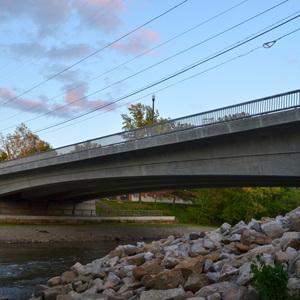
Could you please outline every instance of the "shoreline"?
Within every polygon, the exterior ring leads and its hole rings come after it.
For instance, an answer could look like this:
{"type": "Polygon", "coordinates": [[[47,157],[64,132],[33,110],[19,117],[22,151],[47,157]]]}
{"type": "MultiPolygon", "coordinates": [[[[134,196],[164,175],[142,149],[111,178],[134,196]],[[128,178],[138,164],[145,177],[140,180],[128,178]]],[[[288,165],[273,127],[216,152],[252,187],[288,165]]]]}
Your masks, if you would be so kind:
{"type": "Polygon", "coordinates": [[[12,225],[0,224],[0,243],[37,243],[72,242],[85,242],[133,240],[137,240],[139,241],[152,239],[155,240],[165,238],[172,235],[176,238],[188,233],[194,232],[199,233],[205,231],[211,231],[215,229],[214,227],[210,227],[195,225],[191,225],[181,224],[183,225],[149,224],[145,225],[139,224],[112,224],[90,225],[42,225],[38,224],[34,225],[12,225]]]}

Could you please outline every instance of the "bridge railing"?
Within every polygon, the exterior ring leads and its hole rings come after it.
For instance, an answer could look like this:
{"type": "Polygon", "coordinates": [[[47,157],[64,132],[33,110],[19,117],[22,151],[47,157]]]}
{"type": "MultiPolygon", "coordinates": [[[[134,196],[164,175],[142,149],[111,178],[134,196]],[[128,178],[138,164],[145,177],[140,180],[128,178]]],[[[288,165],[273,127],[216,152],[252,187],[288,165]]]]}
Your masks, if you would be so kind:
{"type": "Polygon", "coordinates": [[[225,107],[196,114],[180,118],[174,119],[137,129],[122,132],[67,146],[34,154],[0,163],[0,168],[3,168],[37,161],[41,161],[53,157],[75,153],[91,149],[101,148],[136,140],[147,138],[154,136],[171,133],[177,131],[186,130],[228,121],[268,114],[300,107],[300,89],[297,90],[259,99],[225,107]]]}

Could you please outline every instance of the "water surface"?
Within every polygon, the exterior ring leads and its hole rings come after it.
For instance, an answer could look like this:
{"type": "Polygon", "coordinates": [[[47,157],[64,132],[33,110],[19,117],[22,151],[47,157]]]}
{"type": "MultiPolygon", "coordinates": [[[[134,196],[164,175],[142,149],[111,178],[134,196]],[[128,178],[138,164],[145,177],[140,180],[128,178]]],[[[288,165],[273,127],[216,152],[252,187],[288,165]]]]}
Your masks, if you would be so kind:
{"type": "Polygon", "coordinates": [[[60,276],[63,272],[69,270],[77,261],[82,264],[86,264],[104,256],[120,244],[132,244],[132,241],[125,241],[117,242],[113,241],[105,242],[100,242],[61,243],[34,243],[26,244],[22,243],[12,244],[0,244],[0,299],[4,296],[16,300],[27,300],[34,291],[35,286],[39,284],[46,284],[48,279],[56,276],[60,276]]]}

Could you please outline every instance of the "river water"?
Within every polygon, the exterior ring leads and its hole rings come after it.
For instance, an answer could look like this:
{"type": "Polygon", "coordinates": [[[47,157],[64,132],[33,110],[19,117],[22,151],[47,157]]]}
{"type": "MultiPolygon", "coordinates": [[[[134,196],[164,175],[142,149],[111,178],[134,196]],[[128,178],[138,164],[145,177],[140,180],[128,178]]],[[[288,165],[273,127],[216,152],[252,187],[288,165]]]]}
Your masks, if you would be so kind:
{"type": "Polygon", "coordinates": [[[114,249],[120,244],[132,244],[132,241],[125,241],[117,242],[111,241],[109,242],[91,242],[69,243],[38,243],[26,244],[22,243],[12,244],[0,244],[0,299],[5,296],[10,300],[19,300],[28,299],[34,291],[36,285],[41,284],[46,284],[47,280],[52,277],[59,276],[65,271],[69,270],[77,261],[82,264],[86,264],[104,256],[114,249]]]}

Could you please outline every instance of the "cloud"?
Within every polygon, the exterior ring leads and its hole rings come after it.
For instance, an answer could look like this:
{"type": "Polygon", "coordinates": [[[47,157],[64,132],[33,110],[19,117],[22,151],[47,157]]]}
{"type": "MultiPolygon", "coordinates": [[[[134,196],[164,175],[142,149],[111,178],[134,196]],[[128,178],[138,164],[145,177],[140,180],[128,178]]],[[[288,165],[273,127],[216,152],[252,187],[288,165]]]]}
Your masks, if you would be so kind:
{"type": "Polygon", "coordinates": [[[82,9],[78,11],[78,16],[81,23],[86,21],[90,29],[102,30],[107,33],[113,32],[120,26],[125,23],[118,17],[117,13],[123,13],[127,10],[124,2],[120,2],[116,3],[115,1],[107,0],[90,0],[82,9]]]}
{"type": "MultiPolygon", "coordinates": [[[[142,28],[141,32],[137,35],[131,37],[127,39],[123,42],[116,43],[112,45],[113,48],[118,51],[125,53],[139,53],[144,52],[150,50],[152,45],[158,41],[161,37],[162,36],[155,32],[154,31],[143,28],[142,28]]],[[[152,55],[155,52],[151,52],[152,55]]]]}
{"type": "Polygon", "coordinates": [[[53,0],[49,1],[31,0],[24,0],[20,1],[16,0],[0,0],[0,17],[2,22],[8,22],[16,19],[17,20],[29,18],[37,27],[39,36],[45,35],[48,31],[53,29],[53,25],[56,25],[63,21],[71,12],[72,8],[68,0],[53,0]]]}
{"type": "Polygon", "coordinates": [[[286,57],[286,60],[290,63],[297,63],[298,62],[297,59],[293,58],[286,57]]]}
{"type": "MultiPolygon", "coordinates": [[[[95,109],[103,109],[108,111],[113,108],[117,108],[115,104],[111,103],[113,101],[106,101],[98,97],[96,100],[89,100],[87,96],[88,89],[88,85],[84,85],[77,89],[67,92],[61,103],[57,102],[49,101],[48,97],[44,95],[39,95],[37,98],[41,101],[36,101],[28,100],[24,98],[19,98],[13,99],[17,96],[11,92],[8,88],[4,87],[0,87],[0,104],[3,104],[9,101],[5,106],[16,110],[20,112],[26,112],[37,115],[46,114],[49,116],[64,119],[70,118],[78,114],[88,112],[95,109]],[[9,100],[14,99],[13,101],[9,100]]],[[[72,86],[65,86],[65,90],[69,90],[72,86]]]]}
{"type": "Polygon", "coordinates": [[[86,3],[86,0],[53,0],[49,1],[33,0],[0,0],[0,17],[2,23],[17,20],[31,21],[37,27],[37,34],[39,38],[49,34],[54,36],[61,28],[54,29],[65,23],[68,23],[72,17],[72,19],[77,18],[79,22],[88,24],[87,29],[100,29],[106,32],[110,32],[114,30],[119,26],[123,24],[123,21],[118,17],[117,13],[123,13],[126,11],[125,4],[122,2],[117,3],[115,1],[107,0],[91,0],[86,3]]]}

